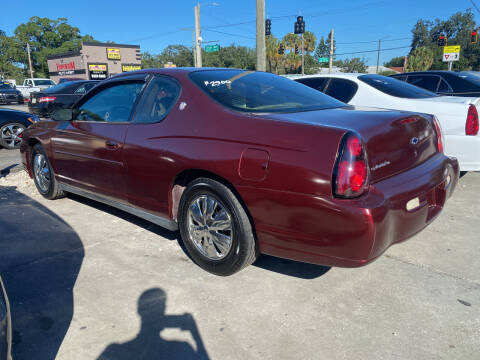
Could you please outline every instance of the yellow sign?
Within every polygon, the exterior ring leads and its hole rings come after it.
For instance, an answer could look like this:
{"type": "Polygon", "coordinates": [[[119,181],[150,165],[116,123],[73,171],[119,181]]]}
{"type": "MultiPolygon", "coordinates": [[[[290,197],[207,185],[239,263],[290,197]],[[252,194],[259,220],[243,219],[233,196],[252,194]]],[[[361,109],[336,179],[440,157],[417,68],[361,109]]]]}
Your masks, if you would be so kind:
{"type": "Polygon", "coordinates": [[[444,46],[443,53],[459,53],[461,48],[461,46],[459,45],[455,45],[453,46],[444,46]]]}
{"type": "Polygon", "coordinates": [[[103,64],[90,64],[88,65],[89,71],[107,71],[107,65],[103,64]]]}
{"type": "Polygon", "coordinates": [[[166,63],[168,64],[164,64],[164,68],[176,68],[176,64],[172,64],[166,63]]]}
{"type": "Polygon", "coordinates": [[[122,72],[127,72],[132,71],[141,70],[141,65],[129,64],[122,64],[122,72]]]}
{"type": "Polygon", "coordinates": [[[121,59],[120,54],[120,49],[118,48],[108,48],[106,49],[107,53],[107,59],[112,60],[119,60],[121,59]]]}

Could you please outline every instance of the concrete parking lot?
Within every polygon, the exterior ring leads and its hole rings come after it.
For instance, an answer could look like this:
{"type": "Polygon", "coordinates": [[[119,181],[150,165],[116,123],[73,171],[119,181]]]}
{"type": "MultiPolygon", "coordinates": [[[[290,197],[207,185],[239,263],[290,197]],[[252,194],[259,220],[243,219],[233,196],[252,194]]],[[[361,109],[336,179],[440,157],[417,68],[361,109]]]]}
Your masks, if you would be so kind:
{"type": "MultiPolygon", "coordinates": [[[[479,213],[480,173],[469,173],[461,178],[455,193],[432,226],[406,242],[392,247],[379,259],[366,267],[354,269],[329,268],[262,256],[256,264],[231,277],[222,278],[204,272],[190,260],[179,245],[181,241],[177,232],[171,232],[113,208],[74,196],[50,202],[38,195],[32,182],[23,171],[0,175],[0,268],[12,302],[15,359],[155,359],[159,358],[242,359],[478,359],[480,351],[480,278],[479,213]]],[[[14,156],[5,150],[0,150],[0,158],[14,156]]]]}

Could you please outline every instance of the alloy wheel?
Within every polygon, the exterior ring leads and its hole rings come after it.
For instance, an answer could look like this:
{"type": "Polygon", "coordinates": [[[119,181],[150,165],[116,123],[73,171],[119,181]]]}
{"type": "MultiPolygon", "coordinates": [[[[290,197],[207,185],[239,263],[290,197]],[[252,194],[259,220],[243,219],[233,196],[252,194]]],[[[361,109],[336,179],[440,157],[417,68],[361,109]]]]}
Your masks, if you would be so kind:
{"type": "Polygon", "coordinates": [[[207,195],[201,195],[191,200],[188,210],[188,232],[190,238],[198,250],[206,257],[211,260],[219,260],[224,258],[229,252],[232,246],[233,232],[232,216],[225,206],[213,196],[207,195]]]}
{"type": "Polygon", "coordinates": [[[25,129],[25,127],[19,124],[7,124],[1,128],[0,133],[0,138],[2,145],[7,148],[12,149],[17,148],[20,144],[22,140],[23,136],[23,132],[25,129]]]}
{"type": "Polygon", "coordinates": [[[36,153],[34,159],[34,175],[37,183],[41,191],[44,193],[48,192],[50,186],[51,176],[48,164],[45,156],[40,153],[36,153]]]}

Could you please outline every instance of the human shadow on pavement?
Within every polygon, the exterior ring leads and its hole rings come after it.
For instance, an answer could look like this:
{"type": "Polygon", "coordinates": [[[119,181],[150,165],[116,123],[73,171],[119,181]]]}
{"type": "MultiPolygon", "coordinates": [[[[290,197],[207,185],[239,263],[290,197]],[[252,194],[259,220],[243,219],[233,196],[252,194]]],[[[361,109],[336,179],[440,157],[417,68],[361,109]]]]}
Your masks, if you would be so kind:
{"type": "Polygon", "coordinates": [[[13,329],[13,356],[14,360],[31,359],[55,359],[72,320],[74,307],[73,290],[84,256],[84,248],[78,235],[67,223],[54,213],[36,201],[17,191],[15,187],[0,187],[0,269],[11,304],[13,329]]]}
{"type": "Polygon", "coordinates": [[[133,359],[137,360],[182,359],[209,359],[208,355],[195,322],[191,314],[187,313],[179,315],[165,315],[167,297],[165,291],[159,288],[152,288],[143,292],[138,301],[138,313],[141,318],[141,327],[137,336],[132,340],[122,344],[114,343],[109,345],[103,352],[97,360],[129,360],[133,359]],[[185,341],[165,340],[161,335],[162,330],[171,328],[185,331],[189,331],[195,343],[195,348],[185,341]]]}
{"type": "Polygon", "coordinates": [[[293,277],[304,279],[313,279],[321,276],[327,273],[332,267],[299,262],[292,260],[274,257],[267,255],[261,255],[253,265],[260,268],[293,277]]]}

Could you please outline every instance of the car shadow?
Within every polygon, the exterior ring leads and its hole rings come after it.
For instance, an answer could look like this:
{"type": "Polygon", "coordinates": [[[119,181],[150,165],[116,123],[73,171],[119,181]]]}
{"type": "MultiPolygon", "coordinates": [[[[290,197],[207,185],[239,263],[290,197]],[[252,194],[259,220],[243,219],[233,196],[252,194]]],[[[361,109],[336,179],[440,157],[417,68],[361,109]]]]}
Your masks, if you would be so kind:
{"type": "Polygon", "coordinates": [[[133,359],[140,360],[163,359],[197,359],[201,360],[209,358],[196,324],[195,320],[191,314],[187,313],[176,315],[165,315],[167,297],[166,292],[160,288],[152,288],[143,292],[138,301],[137,311],[141,319],[141,324],[140,331],[134,339],[121,344],[115,343],[108,345],[97,360],[128,360],[133,359]],[[161,332],[167,329],[177,329],[183,332],[188,332],[196,346],[192,346],[188,341],[168,340],[162,337],[161,332]]]}
{"type": "Polygon", "coordinates": [[[13,329],[13,359],[54,359],[72,321],[74,305],[73,298],[73,290],[84,256],[83,244],[75,231],[60,217],[36,201],[17,191],[15,187],[0,187],[0,268],[11,304],[13,329]]]}
{"type": "MultiPolygon", "coordinates": [[[[68,194],[68,197],[73,200],[118,217],[155,234],[166,239],[177,242],[187,257],[194,262],[194,261],[188,253],[185,247],[179,231],[170,231],[155,224],[119,209],[84,197],[73,194],[68,194]]],[[[266,270],[293,277],[304,279],[313,279],[321,276],[330,270],[330,267],[305,263],[292,260],[284,259],[266,255],[262,255],[253,265],[266,270]]]]}
{"type": "Polygon", "coordinates": [[[314,279],[324,275],[331,269],[331,267],[306,263],[267,255],[261,255],[253,265],[257,267],[284,275],[304,279],[314,279]]]}
{"type": "Polygon", "coordinates": [[[15,164],[8,166],[5,168],[0,170],[0,178],[5,177],[9,174],[10,174],[11,170],[17,167],[18,165],[19,164],[15,164]]]}

